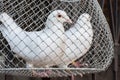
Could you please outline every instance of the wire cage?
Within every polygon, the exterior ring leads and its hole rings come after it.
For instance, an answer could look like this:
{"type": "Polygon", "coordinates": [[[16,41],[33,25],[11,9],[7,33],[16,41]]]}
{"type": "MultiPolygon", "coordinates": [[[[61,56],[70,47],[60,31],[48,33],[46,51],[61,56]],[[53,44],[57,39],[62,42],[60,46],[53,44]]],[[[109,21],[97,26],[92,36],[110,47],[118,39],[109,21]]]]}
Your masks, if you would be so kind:
{"type": "MultiPolygon", "coordinates": [[[[67,67],[59,67],[57,63],[61,61],[61,64],[64,64],[64,59],[63,62],[61,56],[56,56],[57,58],[54,57],[54,59],[50,59],[49,55],[46,55],[45,59],[44,59],[37,54],[34,51],[41,48],[39,46],[34,49],[33,52],[36,56],[33,59],[29,58],[32,61],[37,63],[41,63],[40,67],[38,65],[33,68],[30,68],[26,67],[27,61],[29,61],[30,60],[26,60],[28,56],[32,54],[31,53],[32,52],[25,53],[28,55],[19,55],[22,51],[24,52],[25,47],[21,46],[23,50],[21,50],[21,52],[17,53],[17,51],[13,48],[18,47],[18,46],[22,40],[26,45],[23,38],[17,40],[19,44],[13,47],[12,48],[10,42],[15,39],[17,35],[14,35],[13,39],[9,40],[6,36],[13,37],[6,34],[4,36],[4,30],[1,29],[0,38],[0,73],[28,76],[33,76],[32,71],[33,70],[40,73],[41,72],[46,72],[46,73],[49,77],[62,76],[67,76],[73,74],[73,75],[77,75],[81,74],[98,72],[103,71],[109,66],[112,60],[113,56],[113,43],[112,36],[110,31],[109,26],[99,5],[97,1],[98,0],[1,0],[0,3],[0,14],[3,17],[2,13],[5,13],[9,15],[13,21],[15,23],[22,29],[21,33],[25,31],[26,33],[35,32],[39,32],[45,29],[46,25],[46,21],[50,13],[51,13],[56,10],[64,10],[73,22],[72,24],[64,23],[64,30],[65,30],[62,35],[65,35],[62,37],[66,37],[65,33],[70,30],[76,23],[80,15],[84,14],[85,13],[90,14],[91,18],[90,22],[92,26],[92,33],[89,35],[90,28],[86,28],[88,29],[83,31],[85,33],[79,32],[81,35],[84,41],[82,42],[80,48],[79,46],[75,47],[78,51],[79,53],[78,54],[74,52],[76,49],[74,49],[74,50],[71,55],[77,57],[77,58],[72,59],[76,62],[83,63],[87,64],[87,66],[78,67],[76,68],[72,63],[72,60],[70,60],[71,63],[68,64],[67,67]],[[44,63],[44,61],[42,63],[42,59],[44,60],[47,59],[48,61],[52,63],[52,61],[57,62],[49,67],[42,66],[44,63]],[[91,36],[86,38],[84,35],[85,34],[91,36]],[[85,43],[89,43],[89,47],[84,44],[85,43]],[[78,56],[83,52],[85,53],[81,56],[78,56]],[[35,59],[37,56],[38,62],[35,59]],[[81,46],[85,46],[82,49],[81,46]],[[89,42],[90,38],[92,40],[89,42]],[[47,72],[49,70],[52,72],[47,72]],[[56,60],[59,59],[58,61],[56,60]]],[[[10,25],[15,26],[11,24],[9,24],[9,18],[5,19],[7,20],[3,22],[2,21],[0,16],[0,27],[7,26],[3,23],[8,22],[8,28],[10,25]]],[[[64,50],[63,48],[62,50],[66,55],[65,59],[69,57],[69,54],[65,52],[66,48],[65,49],[65,45],[63,45],[64,50]]],[[[72,39],[70,38],[66,39],[60,44],[68,43],[64,41],[68,41],[72,39]]],[[[46,54],[46,50],[43,50],[38,54],[42,53],[42,54],[46,54]]],[[[84,25],[86,25],[90,26],[83,21],[84,24],[83,26],[79,26],[84,29],[84,25]]],[[[15,34],[14,30],[16,29],[15,27],[13,31],[12,29],[9,34],[13,32],[15,34]]],[[[50,48],[53,53],[57,48],[55,49],[50,48]]],[[[35,38],[31,40],[34,42],[37,38],[35,38]]],[[[74,42],[73,45],[76,46],[77,42],[74,42]]],[[[55,43],[57,45],[56,40],[51,43],[55,43]]],[[[74,35],[75,32],[69,32],[74,35]]],[[[46,49],[50,46],[49,45],[45,48],[46,49]]],[[[76,32],[80,31],[76,29],[76,32]]],[[[42,42],[38,44],[38,45],[42,44],[42,42]]],[[[68,50],[69,48],[71,47],[67,46],[68,50]]],[[[58,55],[61,53],[55,53],[58,55]]],[[[48,34],[50,33],[45,32],[48,34]]],[[[27,37],[30,39],[32,38],[27,37]]],[[[52,56],[55,55],[54,53],[52,56]]],[[[61,47],[60,46],[56,46],[59,47],[61,47]]],[[[58,52],[60,52],[59,49],[58,52]]],[[[45,63],[46,64],[48,64],[49,63],[45,63]]],[[[33,36],[35,35],[30,35],[33,36]]],[[[78,36],[73,36],[76,37],[78,36]]]]}

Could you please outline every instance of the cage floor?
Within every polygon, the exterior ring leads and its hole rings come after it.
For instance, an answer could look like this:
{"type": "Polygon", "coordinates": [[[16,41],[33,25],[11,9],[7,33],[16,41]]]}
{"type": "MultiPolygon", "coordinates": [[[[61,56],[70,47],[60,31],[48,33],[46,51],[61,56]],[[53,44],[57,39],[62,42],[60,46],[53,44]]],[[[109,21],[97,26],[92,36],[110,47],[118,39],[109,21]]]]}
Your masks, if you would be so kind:
{"type": "Polygon", "coordinates": [[[63,77],[74,75],[79,75],[87,73],[85,72],[90,73],[88,72],[94,73],[100,71],[98,72],[105,71],[103,69],[93,68],[66,68],[68,69],[64,68],[26,68],[28,69],[24,68],[10,68],[8,69],[2,69],[1,68],[0,73],[4,74],[17,75],[25,76],[38,77],[61,77],[65,76],[63,77]],[[33,71],[37,73],[38,74],[34,74],[33,71]]]}

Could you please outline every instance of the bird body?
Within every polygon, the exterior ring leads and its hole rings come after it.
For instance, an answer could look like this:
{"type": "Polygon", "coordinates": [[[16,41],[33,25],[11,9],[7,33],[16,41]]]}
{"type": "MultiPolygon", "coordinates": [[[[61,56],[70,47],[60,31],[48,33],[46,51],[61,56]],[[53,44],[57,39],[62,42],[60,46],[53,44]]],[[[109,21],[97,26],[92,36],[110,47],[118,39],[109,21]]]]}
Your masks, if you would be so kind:
{"type": "Polygon", "coordinates": [[[57,11],[54,11],[49,15],[47,20],[46,23],[46,28],[40,31],[38,31],[28,32],[21,29],[7,13],[2,13],[0,16],[0,20],[4,25],[5,26],[0,28],[3,35],[6,39],[8,42],[10,46],[12,51],[16,53],[21,57],[27,61],[28,65],[31,64],[38,66],[49,66],[57,64],[55,60],[59,60],[60,58],[64,53],[63,50],[64,52],[64,29],[63,24],[66,20],[67,23],[69,21],[70,23],[70,20],[66,13],[65,12],[60,10],[55,10],[57,11]],[[63,19],[59,16],[57,15],[62,15],[67,19],[63,19]]]}
{"type": "Polygon", "coordinates": [[[33,65],[39,67],[44,67],[48,66],[57,65],[61,67],[66,67],[73,61],[83,56],[88,51],[91,46],[93,37],[93,31],[91,23],[90,24],[91,17],[89,14],[85,13],[80,16],[77,21],[75,25],[71,28],[65,32],[63,25],[64,22],[72,23],[70,19],[64,11],[60,10],[55,10],[57,11],[54,11],[49,15],[47,19],[45,28],[44,29],[40,31],[36,31],[28,32],[24,30],[22,30],[10,16],[6,13],[2,13],[0,16],[0,20],[4,25],[0,26],[0,30],[8,42],[10,46],[12,51],[16,53],[21,57],[26,60],[27,64],[27,67],[33,67],[33,65]]]}

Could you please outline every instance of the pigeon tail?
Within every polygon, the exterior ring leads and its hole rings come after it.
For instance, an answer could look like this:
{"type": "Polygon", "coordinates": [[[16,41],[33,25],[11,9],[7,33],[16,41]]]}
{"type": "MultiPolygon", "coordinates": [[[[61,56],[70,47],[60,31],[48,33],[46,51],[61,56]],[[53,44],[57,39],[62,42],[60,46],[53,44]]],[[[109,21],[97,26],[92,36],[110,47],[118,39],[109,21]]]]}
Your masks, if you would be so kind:
{"type": "Polygon", "coordinates": [[[22,30],[11,17],[6,13],[2,13],[0,16],[0,20],[4,26],[5,28],[3,29],[7,29],[9,32],[13,31],[17,31],[18,32],[22,31],[22,30]]]}

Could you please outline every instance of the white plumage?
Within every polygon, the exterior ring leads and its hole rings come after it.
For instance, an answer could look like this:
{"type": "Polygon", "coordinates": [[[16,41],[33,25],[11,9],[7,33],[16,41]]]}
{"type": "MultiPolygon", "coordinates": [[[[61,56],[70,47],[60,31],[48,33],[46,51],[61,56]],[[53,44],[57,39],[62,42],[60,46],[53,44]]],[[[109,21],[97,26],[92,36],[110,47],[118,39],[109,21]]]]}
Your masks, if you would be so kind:
{"type": "Polygon", "coordinates": [[[0,21],[5,25],[0,27],[0,30],[8,42],[10,46],[12,51],[16,53],[21,57],[26,60],[27,64],[27,67],[33,67],[33,65],[41,67],[56,65],[58,65],[61,67],[66,67],[73,61],[81,57],[88,51],[91,46],[93,37],[93,31],[91,23],[90,24],[91,17],[89,14],[85,13],[80,16],[77,21],[75,25],[71,28],[65,32],[64,30],[63,23],[66,22],[70,23],[72,22],[65,12],[61,10],[55,10],[57,11],[53,11],[48,17],[46,22],[46,26],[44,30],[38,31],[28,32],[21,29],[7,13],[2,13],[0,16],[0,21]]]}
{"type": "Polygon", "coordinates": [[[63,57],[62,58],[62,59],[64,63],[61,63],[60,66],[63,67],[67,67],[68,65],[69,64],[73,62],[71,61],[74,61],[83,56],[88,51],[92,44],[93,36],[93,31],[91,23],[90,24],[91,16],[89,14],[85,13],[83,13],[78,19],[75,25],[71,28],[65,32],[66,37],[65,41],[66,39],[65,44],[65,53],[63,57]]]}
{"type": "Polygon", "coordinates": [[[28,32],[21,29],[7,13],[2,13],[0,16],[0,20],[4,25],[4,26],[0,28],[0,30],[8,42],[10,46],[12,51],[16,53],[21,57],[26,60],[26,62],[29,64],[26,66],[31,67],[34,65],[37,66],[41,66],[46,67],[44,66],[49,66],[57,64],[56,61],[56,60],[60,60],[60,57],[63,56],[65,47],[64,40],[65,42],[64,31],[63,23],[66,22],[72,23],[70,19],[64,11],[60,10],[55,10],[57,11],[53,11],[48,17],[46,22],[46,26],[44,30],[38,31],[28,32]]]}

